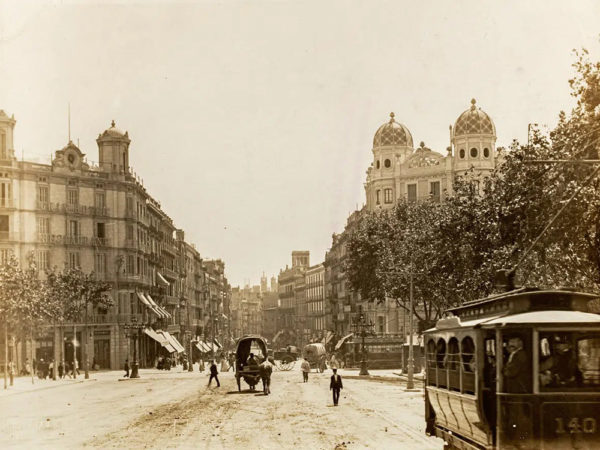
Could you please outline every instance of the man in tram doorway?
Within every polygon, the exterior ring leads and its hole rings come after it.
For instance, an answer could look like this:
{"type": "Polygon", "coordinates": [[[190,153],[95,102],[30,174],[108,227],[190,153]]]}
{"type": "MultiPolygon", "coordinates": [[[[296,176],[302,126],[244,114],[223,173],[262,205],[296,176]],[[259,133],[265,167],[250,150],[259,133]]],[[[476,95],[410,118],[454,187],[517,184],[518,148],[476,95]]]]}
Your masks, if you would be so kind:
{"type": "MultiPolygon", "coordinates": [[[[530,392],[531,378],[531,367],[529,358],[523,347],[523,340],[519,337],[511,337],[508,342],[507,348],[509,356],[503,369],[504,392],[515,394],[522,394],[530,392]]],[[[505,428],[508,440],[517,445],[522,444],[526,445],[527,440],[529,439],[528,426],[530,412],[526,404],[513,402],[506,405],[505,428]]]]}

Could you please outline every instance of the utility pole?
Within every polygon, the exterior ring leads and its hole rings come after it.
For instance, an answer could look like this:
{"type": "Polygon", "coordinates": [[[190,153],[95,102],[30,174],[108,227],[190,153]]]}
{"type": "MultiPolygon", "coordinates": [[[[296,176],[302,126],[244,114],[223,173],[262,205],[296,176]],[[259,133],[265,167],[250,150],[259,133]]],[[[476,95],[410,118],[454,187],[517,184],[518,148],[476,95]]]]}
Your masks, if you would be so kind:
{"type": "Polygon", "coordinates": [[[409,333],[409,343],[408,366],[408,373],[407,390],[411,390],[414,389],[414,364],[413,341],[413,336],[414,332],[413,327],[413,310],[414,306],[413,299],[413,274],[412,265],[411,263],[410,278],[410,300],[409,333]]]}

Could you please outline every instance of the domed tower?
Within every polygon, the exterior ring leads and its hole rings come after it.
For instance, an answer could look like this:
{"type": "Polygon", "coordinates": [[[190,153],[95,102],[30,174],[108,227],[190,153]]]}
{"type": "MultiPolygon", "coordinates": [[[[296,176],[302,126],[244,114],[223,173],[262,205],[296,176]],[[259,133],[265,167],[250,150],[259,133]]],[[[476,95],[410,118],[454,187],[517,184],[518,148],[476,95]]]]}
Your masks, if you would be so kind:
{"type": "Polygon", "coordinates": [[[455,122],[454,128],[451,127],[451,141],[454,149],[453,156],[453,168],[455,172],[459,172],[464,171],[472,167],[487,172],[491,171],[495,166],[495,153],[496,131],[495,126],[489,115],[479,108],[476,107],[476,100],[472,99],[470,108],[462,113],[455,122]]]}
{"type": "Polygon", "coordinates": [[[374,158],[373,162],[367,171],[367,180],[365,185],[368,210],[392,207],[398,198],[398,194],[395,180],[400,170],[399,166],[413,151],[413,138],[407,127],[395,121],[395,114],[391,112],[389,121],[378,128],[374,137],[372,150],[374,158]]]}
{"type": "Polygon", "coordinates": [[[6,161],[5,165],[11,165],[7,162],[14,160],[13,134],[16,121],[13,116],[9,117],[3,110],[0,110],[0,161],[6,161]]]}
{"type": "Polygon", "coordinates": [[[97,142],[99,149],[99,163],[102,170],[124,174],[128,173],[129,167],[129,148],[130,140],[126,131],[125,132],[115,127],[115,121],[113,120],[110,127],[97,137],[97,142]]]}

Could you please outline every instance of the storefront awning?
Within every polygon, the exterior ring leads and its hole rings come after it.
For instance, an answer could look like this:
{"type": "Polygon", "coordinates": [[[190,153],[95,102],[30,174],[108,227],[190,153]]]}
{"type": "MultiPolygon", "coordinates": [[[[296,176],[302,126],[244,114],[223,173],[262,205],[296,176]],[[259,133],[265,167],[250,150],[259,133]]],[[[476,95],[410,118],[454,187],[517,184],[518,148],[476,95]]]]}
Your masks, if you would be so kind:
{"type": "Polygon", "coordinates": [[[177,350],[169,343],[166,344],[162,346],[168,351],[166,352],[173,353],[177,353],[177,350]]]}
{"type": "Polygon", "coordinates": [[[350,333],[342,338],[337,342],[335,346],[335,350],[339,350],[344,343],[350,338],[353,336],[353,333],[350,333]]]}
{"type": "Polygon", "coordinates": [[[145,294],[145,296],[148,300],[160,314],[162,318],[167,318],[165,319],[171,318],[171,314],[169,313],[163,308],[155,302],[149,294],[145,294]]]}
{"type": "Polygon", "coordinates": [[[275,343],[283,332],[283,330],[281,330],[277,332],[272,341],[274,343],[275,343]]]}
{"type": "Polygon", "coordinates": [[[149,302],[142,293],[138,292],[136,292],[138,299],[145,305],[150,308],[151,308],[151,304],[149,302]]]}
{"type": "Polygon", "coordinates": [[[156,341],[163,347],[165,343],[169,343],[166,339],[162,334],[158,333],[151,328],[144,328],[144,333],[156,341]]]}
{"type": "Polygon", "coordinates": [[[213,341],[215,345],[216,345],[219,350],[220,348],[221,350],[222,346],[218,341],[215,337],[215,339],[213,341]]]}
{"type": "Polygon", "coordinates": [[[327,335],[324,343],[327,344],[330,342],[334,335],[334,333],[330,331],[327,331],[327,335]]]}
{"type": "Polygon", "coordinates": [[[162,284],[165,286],[169,286],[170,284],[163,276],[160,272],[156,272],[157,278],[160,284],[162,284]]]}
{"type": "Polygon", "coordinates": [[[180,344],[178,340],[168,332],[166,331],[162,331],[162,334],[166,337],[168,341],[175,350],[175,351],[180,353],[185,351],[184,347],[180,344]]]}

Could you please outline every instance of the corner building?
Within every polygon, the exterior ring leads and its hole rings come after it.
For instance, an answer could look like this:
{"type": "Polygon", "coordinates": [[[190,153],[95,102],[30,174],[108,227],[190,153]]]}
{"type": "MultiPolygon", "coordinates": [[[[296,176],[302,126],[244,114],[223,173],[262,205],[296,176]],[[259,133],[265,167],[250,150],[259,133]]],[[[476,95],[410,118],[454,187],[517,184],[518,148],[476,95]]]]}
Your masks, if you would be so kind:
{"type": "MultiPolygon", "coordinates": [[[[13,132],[16,121],[0,110],[0,264],[5,263],[12,253],[24,267],[30,254],[34,254],[42,278],[47,268],[79,267],[86,273],[93,271],[98,279],[109,282],[113,288],[111,294],[114,304],[109,311],[88,310],[88,332],[85,336],[83,323],[62,323],[57,336],[50,332],[36,340],[36,358],[72,360],[74,336],[80,367],[84,367],[82,347],[86,347],[90,365],[93,361],[101,368],[119,369],[128,356],[132,361],[133,345],[137,340],[140,367],[151,366],[158,355],[191,348],[189,343],[208,332],[216,338],[216,327],[206,327],[208,307],[202,301],[202,293],[207,290],[206,271],[199,253],[184,241],[184,232],[176,228],[172,220],[134,174],[130,165],[130,139],[128,133],[117,128],[114,122],[96,138],[99,159],[97,165],[88,162],[84,153],[72,142],[54,153],[50,165],[17,160],[14,153],[13,132]],[[130,324],[136,324],[139,331],[132,331],[130,324]]],[[[220,299],[228,295],[223,262],[220,266],[220,299]]],[[[29,354],[26,343],[14,351],[17,364],[29,354]]]]}

